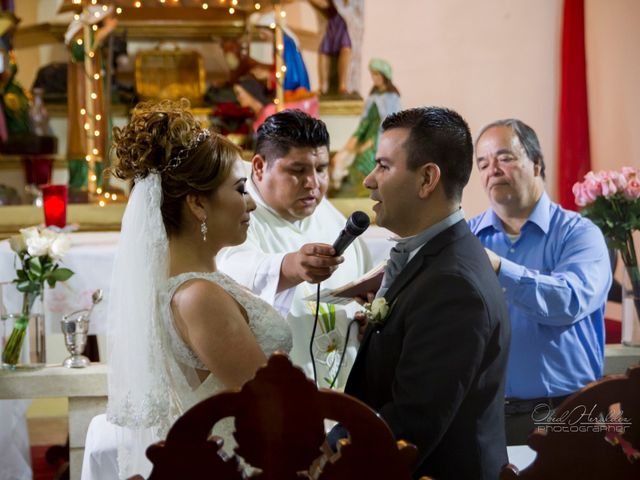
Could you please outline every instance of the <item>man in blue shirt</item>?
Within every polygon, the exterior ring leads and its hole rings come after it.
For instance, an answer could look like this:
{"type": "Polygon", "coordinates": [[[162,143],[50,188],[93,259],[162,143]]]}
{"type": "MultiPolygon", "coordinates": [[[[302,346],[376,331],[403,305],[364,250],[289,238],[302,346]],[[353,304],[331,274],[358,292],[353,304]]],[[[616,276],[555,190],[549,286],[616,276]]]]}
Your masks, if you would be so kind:
{"type": "Polygon", "coordinates": [[[546,403],[552,409],[558,406],[564,398],[602,375],[604,356],[604,309],[611,280],[609,259],[603,235],[591,221],[574,212],[565,210],[549,199],[544,187],[544,162],[536,133],[520,120],[511,119],[494,122],[483,129],[476,142],[476,162],[484,188],[492,207],[469,222],[471,229],[486,248],[507,299],[512,330],[511,345],[507,374],[505,414],[508,445],[524,444],[535,425],[536,415],[531,414],[539,404],[546,403]]]}

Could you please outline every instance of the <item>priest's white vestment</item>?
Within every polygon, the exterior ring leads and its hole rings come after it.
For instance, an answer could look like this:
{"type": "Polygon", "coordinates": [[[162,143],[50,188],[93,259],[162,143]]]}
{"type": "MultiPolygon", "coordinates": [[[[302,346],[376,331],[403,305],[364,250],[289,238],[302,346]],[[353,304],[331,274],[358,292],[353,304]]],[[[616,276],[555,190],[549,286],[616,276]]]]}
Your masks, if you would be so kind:
{"type": "MultiPolygon", "coordinates": [[[[314,377],[309,346],[314,321],[315,303],[305,302],[303,298],[315,293],[317,286],[306,282],[276,294],[282,260],[287,253],[294,252],[307,243],[320,243],[333,244],[346,222],[345,218],[326,198],[322,200],[312,215],[302,220],[293,222],[286,220],[265,204],[250,178],[247,182],[247,189],[257,204],[257,208],[252,214],[247,240],[241,245],[224,249],[217,255],[217,267],[275,307],[289,322],[293,336],[293,348],[290,355],[293,362],[304,369],[309,378],[314,377]]],[[[355,312],[363,309],[355,301],[345,306],[335,306],[335,331],[328,331],[320,313],[314,346],[314,353],[319,386],[327,387],[333,381],[343,348],[348,325],[355,312]]],[[[321,284],[322,289],[333,289],[355,280],[371,268],[370,254],[361,239],[357,239],[343,254],[345,260],[330,277],[321,284]]],[[[357,352],[357,325],[353,324],[350,329],[347,351],[334,387],[343,388],[357,352]]],[[[327,320],[330,314],[328,305],[320,304],[327,320]]]]}

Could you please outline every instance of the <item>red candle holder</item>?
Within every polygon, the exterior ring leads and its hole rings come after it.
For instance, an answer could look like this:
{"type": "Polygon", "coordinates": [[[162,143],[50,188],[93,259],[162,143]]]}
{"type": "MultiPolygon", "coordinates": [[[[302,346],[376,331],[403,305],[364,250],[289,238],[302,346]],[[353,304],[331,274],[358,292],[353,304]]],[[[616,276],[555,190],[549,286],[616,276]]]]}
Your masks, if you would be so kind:
{"type": "Polygon", "coordinates": [[[45,185],[41,187],[43,198],[43,206],[46,226],[56,226],[62,228],[66,226],[66,212],[68,193],[68,189],[67,185],[45,185]]]}

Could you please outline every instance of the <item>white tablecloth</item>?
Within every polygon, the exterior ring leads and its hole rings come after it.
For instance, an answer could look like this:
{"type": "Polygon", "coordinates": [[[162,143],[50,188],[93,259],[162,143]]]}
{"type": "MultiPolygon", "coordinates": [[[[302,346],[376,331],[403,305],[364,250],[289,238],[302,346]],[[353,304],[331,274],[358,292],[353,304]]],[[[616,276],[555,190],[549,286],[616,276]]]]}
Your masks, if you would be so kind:
{"type": "MultiPolygon", "coordinates": [[[[44,303],[45,319],[48,333],[60,333],[60,322],[62,315],[90,306],[92,292],[100,287],[104,293],[104,301],[96,306],[91,316],[90,333],[105,334],[107,329],[107,322],[106,318],[113,261],[119,236],[119,232],[86,232],[70,234],[71,247],[62,260],[62,264],[76,273],[66,282],[59,282],[54,290],[46,289],[44,303]]],[[[363,238],[371,252],[374,267],[386,257],[392,244],[387,240],[391,235],[388,230],[373,226],[363,233],[363,238]]],[[[8,241],[0,241],[0,282],[9,282],[15,278],[16,256],[10,249],[8,241]]],[[[21,305],[22,298],[13,285],[4,285],[2,292],[3,302],[9,313],[18,312],[21,305]]]]}
{"type": "MultiPolygon", "coordinates": [[[[91,294],[98,288],[102,288],[107,300],[114,256],[119,235],[117,232],[70,233],[71,247],[60,263],[76,273],[66,282],[58,282],[54,290],[45,289],[44,309],[47,332],[61,333],[60,321],[63,315],[91,305],[91,294]]],[[[0,241],[0,282],[10,282],[15,278],[16,256],[10,249],[8,241],[0,241]]],[[[90,333],[106,333],[106,322],[107,302],[104,301],[96,306],[91,316],[90,333]]],[[[23,298],[13,285],[4,285],[2,291],[4,305],[9,313],[18,312],[23,298]]]]}

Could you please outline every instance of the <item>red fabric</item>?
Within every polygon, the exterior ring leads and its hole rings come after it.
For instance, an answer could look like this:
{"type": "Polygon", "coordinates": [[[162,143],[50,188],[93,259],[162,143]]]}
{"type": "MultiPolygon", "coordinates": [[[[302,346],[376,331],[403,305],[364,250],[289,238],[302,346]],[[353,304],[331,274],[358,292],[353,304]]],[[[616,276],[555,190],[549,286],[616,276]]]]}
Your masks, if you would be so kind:
{"type": "Polygon", "coordinates": [[[584,0],[565,0],[564,5],[562,39],[560,108],[559,131],[558,172],[558,189],[560,204],[565,208],[576,210],[572,188],[573,184],[584,176],[591,169],[589,137],[588,105],[585,48],[584,7],[584,0]]]}

